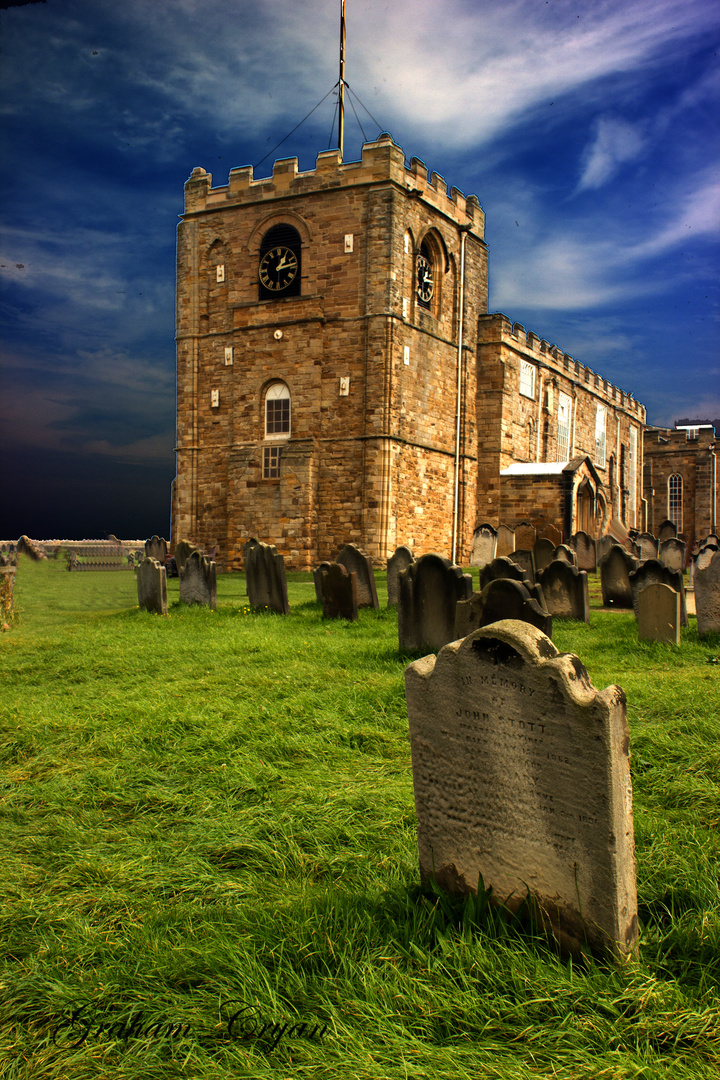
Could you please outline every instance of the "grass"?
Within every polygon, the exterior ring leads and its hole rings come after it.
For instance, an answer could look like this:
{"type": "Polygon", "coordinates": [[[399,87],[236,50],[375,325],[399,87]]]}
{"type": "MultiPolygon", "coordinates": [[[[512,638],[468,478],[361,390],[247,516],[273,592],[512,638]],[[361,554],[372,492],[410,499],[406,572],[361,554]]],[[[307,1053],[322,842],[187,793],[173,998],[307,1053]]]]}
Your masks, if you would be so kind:
{"type": "Polygon", "coordinates": [[[137,610],[134,575],[130,572],[71,574],[23,559],[18,573],[14,622],[2,639],[2,822],[0,1076],[14,1080],[289,1078],[503,1078],[710,1080],[720,1072],[720,639],[698,640],[693,618],[680,648],[637,640],[633,613],[593,611],[590,625],[556,622],[554,642],[581,657],[598,688],[617,681],[627,691],[632,747],[641,942],[638,962],[621,967],[568,963],[482,906],[419,891],[406,707],[394,611],[363,611],[357,624],[323,622],[309,574],[289,574],[290,617],[248,611],[243,575],[220,575],[217,613],[177,603],[177,581],[169,581],[170,616],[164,619],[137,610]]]}

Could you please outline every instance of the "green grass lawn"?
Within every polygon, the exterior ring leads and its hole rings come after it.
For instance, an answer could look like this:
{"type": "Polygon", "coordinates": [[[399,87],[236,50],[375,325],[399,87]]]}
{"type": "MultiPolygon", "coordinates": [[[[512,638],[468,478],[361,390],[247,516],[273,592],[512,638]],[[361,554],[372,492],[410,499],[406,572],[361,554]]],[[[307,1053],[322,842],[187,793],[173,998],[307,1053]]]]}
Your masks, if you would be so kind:
{"type": "MultiPolygon", "coordinates": [[[[394,611],[362,611],[358,624],[322,621],[310,574],[289,574],[290,617],[249,612],[242,574],[219,576],[217,612],[178,605],[178,580],[168,582],[170,613],[166,619],[139,611],[131,572],[69,574],[53,564],[21,561],[16,587],[16,615],[9,633],[0,635],[2,800],[0,1077],[10,1080],[293,1078],[475,1080],[498,1078],[717,1080],[720,1066],[720,638],[698,641],[694,618],[679,648],[638,641],[633,613],[601,612],[596,588],[590,625],[555,622],[555,645],[581,657],[598,689],[616,681],[626,690],[631,733],[641,937],[638,961],[621,967],[564,962],[545,945],[474,906],[419,891],[407,714],[394,611]]],[[[385,604],[384,575],[377,574],[380,603],[385,604]]]]}

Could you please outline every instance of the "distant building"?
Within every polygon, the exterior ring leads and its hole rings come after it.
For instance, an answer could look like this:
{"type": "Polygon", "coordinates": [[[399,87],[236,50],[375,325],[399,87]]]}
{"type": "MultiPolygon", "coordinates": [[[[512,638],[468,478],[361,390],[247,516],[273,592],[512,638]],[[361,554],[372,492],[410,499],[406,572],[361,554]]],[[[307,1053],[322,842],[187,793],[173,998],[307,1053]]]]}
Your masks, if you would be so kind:
{"type": "Polygon", "coordinates": [[[338,150],[319,154],[313,171],[300,173],[295,158],[275,162],[271,178],[255,180],[251,168],[232,169],[226,186],[212,188],[212,176],[197,167],[185,186],[185,210],[178,231],[177,316],[177,473],[173,491],[172,544],[184,537],[216,551],[221,566],[240,568],[244,541],[253,536],[277,546],[290,568],[308,569],[353,541],[381,565],[400,543],[468,561],[474,529],[480,522],[554,524],[567,536],[581,527],[599,536],[613,517],[628,528],[641,527],[642,435],[646,411],[633,397],[501,314],[488,314],[484,215],[476,198],[452,189],[417,158],[406,164],[402,149],[384,134],[364,147],[358,162],[342,162],[338,150]]]}
{"type": "Polygon", "coordinates": [[[678,532],[688,539],[703,540],[708,534],[717,532],[717,513],[720,490],[717,464],[716,431],[720,431],[720,420],[696,420],[684,419],[675,422],[675,429],[648,427],[645,434],[644,477],[644,490],[648,505],[648,529],[656,535],[662,522],[668,519],[674,523],[678,532]]]}

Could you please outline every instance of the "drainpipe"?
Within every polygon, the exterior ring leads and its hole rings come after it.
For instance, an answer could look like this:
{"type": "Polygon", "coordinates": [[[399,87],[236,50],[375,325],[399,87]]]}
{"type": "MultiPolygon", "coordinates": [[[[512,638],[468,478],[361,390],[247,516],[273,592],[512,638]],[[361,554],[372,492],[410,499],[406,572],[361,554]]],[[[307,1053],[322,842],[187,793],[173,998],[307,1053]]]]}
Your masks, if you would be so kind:
{"type": "Polygon", "coordinates": [[[543,375],[541,370],[539,373],[539,390],[538,399],[537,422],[536,447],[536,463],[540,463],[541,430],[542,416],[542,403],[543,381],[543,375]]]}
{"type": "Polygon", "coordinates": [[[466,237],[469,226],[463,226],[461,230],[460,277],[459,284],[459,315],[457,361],[456,435],[455,446],[455,469],[454,482],[451,560],[455,564],[457,551],[459,502],[460,444],[462,400],[462,361],[463,339],[464,304],[465,266],[465,255],[466,237]]]}
{"type": "MultiPolygon", "coordinates": [[[[648,530],[648,502],[644,495],[644,427],[642,424],[639,430],[641,451],[640,452],[640,482],[642,495],[640,501],[643,508],[642,514],[643,514],[642,528],[643,532],[648,530]]],[[[635,482],[637,488],[638,480],[637,475],[635,482]]]]}
{"type": "Polygon", "coordinates": [[[716,511],[717,513],[716,500],[717,468],[717,463],[716,454],[714,448],[714,444],[711,444],[709,451],[712,460],[711,481],[710,510],[711,516],[711,527],[710,532],[716,533],[716,511]]]}

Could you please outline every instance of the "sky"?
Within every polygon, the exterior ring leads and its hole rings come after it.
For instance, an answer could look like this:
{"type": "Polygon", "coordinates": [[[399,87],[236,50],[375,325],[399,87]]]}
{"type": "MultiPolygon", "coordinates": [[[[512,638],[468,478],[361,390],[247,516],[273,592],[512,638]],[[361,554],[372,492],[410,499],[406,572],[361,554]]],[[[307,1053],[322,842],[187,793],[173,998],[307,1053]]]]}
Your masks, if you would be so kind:
{"type": "MultiPolygon", "coordinates": [[[[49,0],[0,6],[0,539],[169,535],[175,428],[175,241],[185,182],[196,165],[208,170],[219,187],[233,167],[253,165],[255,178],[271,175],[273,159],[297,156],[301,170],[313,169],[317,153],[337,145],[333,89],[338,79],[340,0],[49,0]]],[[[387,130],[409,158],[417,157],[484,208],[490,262],[489,311],[502,311],[642,401],[651,424],[720,417],[720,373],[717,270],[720,260],[719,5],[708,0],[346,0],[346,78],[361,126],[347,107],[344,160],[359,159],[362,143],[387,130]]]]}

